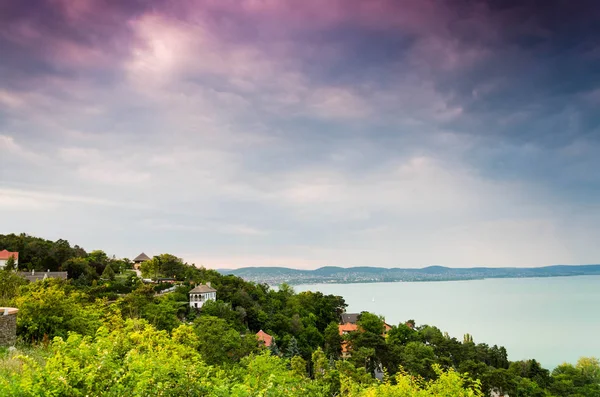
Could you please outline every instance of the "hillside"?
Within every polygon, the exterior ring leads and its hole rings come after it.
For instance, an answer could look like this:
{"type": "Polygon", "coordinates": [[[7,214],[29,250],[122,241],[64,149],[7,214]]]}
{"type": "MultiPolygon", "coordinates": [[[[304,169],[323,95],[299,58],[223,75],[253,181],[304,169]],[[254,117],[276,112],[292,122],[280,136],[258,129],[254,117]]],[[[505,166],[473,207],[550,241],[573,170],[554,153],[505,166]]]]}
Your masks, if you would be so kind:
{"type": "Polygon", "coordinates": [[[320,268],[313,270],[304,270],[281,267],[251,267],[236,269],[222,269],[218,271],[224,274],[232,274],[243,278],[248,281],[261,282],[272,284],[286,283],[290,284],[335,283],[384,282],[438,281],[467,280],[491,278],[557,277],[564,276],[600,275],[600,265],[558,265],[542,267],[514,268],[494,268],[484,267],[462,268],[452,268],[440,266],[431,266],[417,269],[397,268],[365,267],[352,267],[346,268],[330,266],[320,268]]]}

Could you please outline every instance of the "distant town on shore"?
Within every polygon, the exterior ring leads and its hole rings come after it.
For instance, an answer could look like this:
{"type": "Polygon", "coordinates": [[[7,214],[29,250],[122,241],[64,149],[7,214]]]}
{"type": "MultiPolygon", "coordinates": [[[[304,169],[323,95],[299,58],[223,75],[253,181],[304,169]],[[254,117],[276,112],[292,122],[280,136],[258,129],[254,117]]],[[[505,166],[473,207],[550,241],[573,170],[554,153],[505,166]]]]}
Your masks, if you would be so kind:
{"type": "Polygon", "coordinates": [[[498,278],[556,277],[594,275],[600,275],[600,265],[595,264],[587,265],[558,265],[542,267],[507,268],[476,267],[470,268],[451,268],[440,266],[432,266],[415,269],[404,268],[354,267],[345,268],[332,266],[323,267],[313,270],[305,270],[282,267],[248,267],[236,269],[220,269],[221,274],[232,274],[249,281],[264,283],[275,285],[286,283],[293,285],[304,284],[333,283],[403,282],[475,280],[479,279],[498,278]]]}

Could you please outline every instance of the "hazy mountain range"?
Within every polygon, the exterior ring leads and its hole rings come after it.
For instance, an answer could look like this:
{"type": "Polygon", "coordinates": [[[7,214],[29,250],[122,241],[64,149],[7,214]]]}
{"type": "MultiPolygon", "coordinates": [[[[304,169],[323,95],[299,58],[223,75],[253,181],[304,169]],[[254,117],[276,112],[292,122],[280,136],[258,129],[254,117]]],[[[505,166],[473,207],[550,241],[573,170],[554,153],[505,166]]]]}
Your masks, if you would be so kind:
{"type": "Polygon", "coordinates": [[[440,266],[433,266],[417,269],[370,267],[354,267],[346,268],[330,266],[320,268],[313,270],[304,270],[281,267],[249,267],[237,269],[224,269],[218,270],[223,274],[231,274],[241,277],[245,280],[276,285],[282,283],[296,284],[319,283],[347,283],[372,282],[424,281],[468,280],[490,278],[556,277],[561,276],[594,275],[600,275],[600,265],[594,264],[590,265],[557,265],[544,267],[526,268],[491,268],[485,267],[463,268],[451,268],[440,266]]]}

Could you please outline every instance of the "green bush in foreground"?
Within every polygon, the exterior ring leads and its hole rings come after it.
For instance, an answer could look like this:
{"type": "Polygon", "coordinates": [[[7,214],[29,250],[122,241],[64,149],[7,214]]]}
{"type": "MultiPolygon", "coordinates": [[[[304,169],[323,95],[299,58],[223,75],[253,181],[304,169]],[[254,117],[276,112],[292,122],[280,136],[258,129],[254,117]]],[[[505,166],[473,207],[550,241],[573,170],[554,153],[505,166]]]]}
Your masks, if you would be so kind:
{"type": "Polygon", "coordinates": [[[394,382],[376,383],[351,366],[344,368],[331,367],[322,356],[314,358],[320,369],[317,379],[310,379],[305,372],[290,369],[290,361],[270,354],[268,350],[245,357],[236,365],[212,366],[207,364],[197,349],[199,341],[196,328],[182,324],[170,335],[165,331],[159,331],[143,320],[113,320],[111,329],[103,325],[92,337],[70,332],[66,339],[57,336],[50,345],[45,363],[26,353],[10,352],[2,361],[0,383],[0,395],[7,396],[240,396],[331,396],[334,389],[341,389],[341,395],[373,397],[378,396],[480,396],[478,383],[474,383],[453,371],[444,372],[436,366],[435,370],[439,376],[436,381],[424,382],[405,374],[396,375],[394,382]]]}

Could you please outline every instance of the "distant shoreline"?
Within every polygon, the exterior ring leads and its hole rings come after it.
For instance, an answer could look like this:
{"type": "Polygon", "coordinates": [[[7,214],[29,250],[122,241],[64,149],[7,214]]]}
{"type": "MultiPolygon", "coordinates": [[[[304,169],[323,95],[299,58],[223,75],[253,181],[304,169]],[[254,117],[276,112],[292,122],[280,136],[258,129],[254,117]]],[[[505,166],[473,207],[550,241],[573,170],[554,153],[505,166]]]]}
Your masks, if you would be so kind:
{"type": "Polygon", "coordinates": [[[406,281],[402,280],[392,281],[358,281],[336,282],[324,282],[290,283],[285,283],[292,286],[301,285],[316,285],[339,284],[347,284],[390,283],[414,283],[437,282],[447,282],[470,281],[479,281],[499,279],[530,279],[553,278],[562,278],[569,277],[567,278],[579,277],[600,276],[600,274],[579,274],[577,275],[561,275],[539,276],[505,277],[466,278],[464,279],[449,279],[445,280],[441,279],[425,280],[418,280],[406,281]]]}
{"type": "Polygon", "coordinates": [[[600,265],[556,265],[552,266],[533,268],[451,268],[435,266],[417,269],[363,267],[344,268],[336,267],[325,267],[313,270],[304,270],[279,267],[274,268],[264,267],[252,267],[230,270],[218,270],[223,274],[232,274],[240,277],[248,281],[278,285],[284,283],[291,285],[312,284],[346,284],[392,282],[472,281],[489,279],[566,277],[600,275],[600,265]]]}

